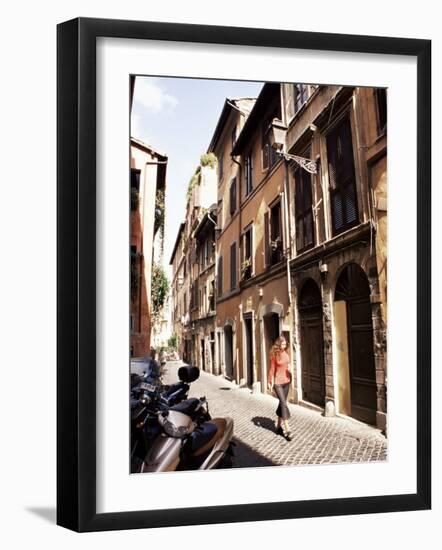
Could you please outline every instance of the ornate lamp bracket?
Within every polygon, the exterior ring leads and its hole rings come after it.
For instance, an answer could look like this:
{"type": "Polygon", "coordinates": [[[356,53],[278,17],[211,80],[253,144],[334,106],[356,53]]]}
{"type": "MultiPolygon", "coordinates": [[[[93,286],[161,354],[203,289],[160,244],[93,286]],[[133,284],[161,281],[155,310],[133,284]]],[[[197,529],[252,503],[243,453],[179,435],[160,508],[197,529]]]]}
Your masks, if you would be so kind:
{"type": "Polygon", "coordinates": [[[284,158],[285,160],[289,161],[293,161],[308,172],[312,174],[317,174],[317,165],[316,161],[295,155],[290,154],[277,150],[277,154],[284,158]]]}

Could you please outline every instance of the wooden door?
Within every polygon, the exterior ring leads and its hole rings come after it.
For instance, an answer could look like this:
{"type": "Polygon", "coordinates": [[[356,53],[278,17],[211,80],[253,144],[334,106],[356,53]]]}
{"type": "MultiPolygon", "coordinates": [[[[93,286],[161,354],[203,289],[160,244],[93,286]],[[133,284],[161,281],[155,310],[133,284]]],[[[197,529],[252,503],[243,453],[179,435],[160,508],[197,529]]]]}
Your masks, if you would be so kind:
{"type": "Polygon", "coordinates": [[[367,278],[363,270],[357,264],[350,264],[339,277],[336,287],[335,300],[346,300],[347,320],[347,329],[350,373],[351,413],[354,418],[370,424],[376,425],[377,395],[373,340],[373,330],[370,297],[370,290],[367,278]]]}
{"type": "Polygon", "coordinates": [[[323,335],[322,320],[322,303],[319,289],[314,281],[310,280],[305,283],[300,296],[299,306],[301,333],[301,361],[302,383],[302,391],[303,399],[323,407],[325,403],[325,380],[324,357],[323,335]]]}
{"type": "Polygon", "coordinates": [[[373,332],[371,314],[371,306],[368,298],[358,300],[348,300],[347,305],[348,335],[349,351],[351,396],[352,416],[364,422],[375,425],[376,421],[376,404],[377,406],[375,368],[373,348],[373,332]]]}

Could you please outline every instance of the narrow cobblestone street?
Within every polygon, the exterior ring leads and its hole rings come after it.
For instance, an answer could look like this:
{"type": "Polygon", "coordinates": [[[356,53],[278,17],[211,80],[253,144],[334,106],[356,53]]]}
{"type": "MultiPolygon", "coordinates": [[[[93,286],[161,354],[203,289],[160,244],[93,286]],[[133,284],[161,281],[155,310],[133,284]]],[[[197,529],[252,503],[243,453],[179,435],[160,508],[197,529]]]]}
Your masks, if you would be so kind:
{"type": "MultiPolygon", "coordinates": [[[[221,377],[201,372],[198,380],[192,384],[189,396],[194,397],[206,396],[212,417],[221,416],[230,416],[234,419],[235,467],[255,467],[273,465],[297,465],[382,461],[387,459],[387,441],[379,430],[347,418],[333,417],[326,418],[320,413],[298,405],[289,404],[291,414],[290,423],[293,439],[290,443],[275,433],[277,399],[269,395],[255,395],[247,388],[242,388],[221,377]]],[[[163,378],[164,384],[178,381],[177,371],[182,362],[172,361],[167,363],[163,378]]]]}

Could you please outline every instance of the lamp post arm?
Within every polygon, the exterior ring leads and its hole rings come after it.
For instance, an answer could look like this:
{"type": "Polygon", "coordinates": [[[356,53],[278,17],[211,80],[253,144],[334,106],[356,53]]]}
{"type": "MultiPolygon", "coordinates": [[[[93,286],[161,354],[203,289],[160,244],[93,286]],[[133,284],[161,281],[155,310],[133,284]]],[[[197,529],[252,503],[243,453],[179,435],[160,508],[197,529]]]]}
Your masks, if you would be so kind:
{"type": "Polygon", "coordinates": [[[277,154],[283,158],[288,161],[293,161],[308,172],[312,174],[317,174],[317,165],[316,161],[295,155],[290,154],[277,150],[277,154]]]}

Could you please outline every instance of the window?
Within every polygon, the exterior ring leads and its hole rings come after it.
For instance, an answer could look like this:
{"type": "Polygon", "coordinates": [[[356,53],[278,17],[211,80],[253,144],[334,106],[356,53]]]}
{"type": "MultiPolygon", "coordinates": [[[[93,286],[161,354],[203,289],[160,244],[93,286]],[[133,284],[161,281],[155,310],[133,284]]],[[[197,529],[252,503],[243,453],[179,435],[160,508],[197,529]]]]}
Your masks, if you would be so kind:
{"type": "Polygon", "coordinates": [[[184,292],[183,299],[183,309],[186,314],[187,311],[187,297],[186,292],[184,292]]]}
{"type": "Polygon", "coordinates": [[[201,308],[201,312],[203,315],[207,313],[207,290],[205,285],[202,290],[202,297],[201,308]]]}
{"type": "Polygon", "coordinates": [[[134,190],[139,191],[140,187],[140,170],[135,169],[131,169],[131,188],[136,189],[134,190]]]}
{"type": "Polygon", "coordinates": [[[309,94],[309,89],[308,85],[302,84],[296,84],[294,91],[294,109],[295,115],[307,101],[309,94]]]}
{"type": "Polygon", "coordinates": [[[205,267],[204,261],[205,257],[204,248],[203,246],[200,246],[199,251],[199,263],[200,271],[202,271],[205,267]]]}
{"type": "Polygon", "coordinates": [[[223,178],[223,172],[224,156],[222,153],[219,157],[218,162],[218,178],[220,182],[223,178]]]}
{"type": "Polygon", "coordinates": [[[197,308],[199,304],[199,299],[198,301],[199,296],[198,287],[198,281],[195,281],[194,294],[195,292],[195,301],[193,305],[196,309],[197,308]]]}
{"type": "Polygon", "coordinates": [[[276,151],[270,144],[270,130],[273,118],[277,118],[275,111],[275,116],[269,120],[267,120],[262,124],[261,131],[261,137],[262,159],[262,167],[264,171],[272,167],[278,160],[278,156],[276,151]]]}
{"type": "Polygon", "coordinates": [[[378,135],[380,135],[386,131],[387,121],[387,92],[385,88],[376,88],[374,92],[375,94],[375,99],[377,114],[377,125],[378,135]]]}
{"type": "Polygon", "coordinates": [[[209,284],[209,311],[215,311],[215,281],[213,280],[211,280],[209,284]]]}
{"type": "Polygon", "coordinates": [[[206,268],[208,266],[210,262],[211,250],[211,243],[209,239],[207,239],[204,244],[205,256],[205,264],[206,268]]]}
{"type": "Polygon", "coordinates": [[[134,211],[138,209],[139,203],[139,199],[140,177],[140,170],[131,169],[131,179],[130,183],[131,187],[131,210],[134,211]]]}
{"type": "Polygon", "coordinates": [[[245,182],[246,190],[245,188],[246,196],[247,196],[252,192],[253,188],[253,163],[252,156],[253,155],[249,154],[245,157],[245,182]]]}
{"type": "Polygon", "coordinates": [[[221,296],[223,291],[223,259],[221,255],[218,259],[217,274],[217,292],[218,296],[221,296]]]}
{"type": "Polygon", "coordinates": [[[338,234],[355,225],[358,221],[358,214],[354,162],[351,131],[350,121],[346,117],[337,127],[333,129],[327,137],[327,148],[331,206],[333,234],[338,234]]]}
{"type": "Polygon", "coordinates": [[[196,284],[192,283],[190,289],[190,303],[189,305],[191,311],[194,308],[195,304],[195,285],[196,284]]]}
{"type": "Polygon", "coordinates": [[[130,248],[131,252],[131,295],[133,300],[138,296],[139,288],[139,278],[140,274],[139,257],[136,246],[132,244],[130,248]]]}
{"type": "Polygon", "coordinates": [[[223,226],[223,201],[221,200],[218,201],[217,220],[217,225],[220,230],[222,230],[223,226]]]}
{"type": "MultiPolygon", "coordinates": [[[[311,174],[302,168],[297,168],[294,173],[295,179],[295,214],[296,236],[296,250],[300,252],[314,245],[314,229],[313,220],[312,197],[312,191],[311,174]]],[[[310,152],[305,154],[309,159],[310,152]]]]}
{"type": "Polygon", "coordinates": [[[231,217],[235,212],[237,207],[237,188],[236,177],[232,179],[230,187],[230,213],[231,217]]]}
{"type": "Polygon", "coordinates": [[[235,241],[231,246],[230,249],[230,290],[234,290],[236,288],[237,284],[237,246],[235,241]]]}
{"type": "Polygon", "coordinates": [[[283,242],[282,221],[281,200],[279,200],[273,204],[269,211],[265,213],[264,218],[265,248],[265,262],[267,266],[279,263],[283,258],[283,242]]]}
{"type": "Polygon", "coordinates": [[[236,125],[235,125],[232,131],[231,137],[231,141],[232,151],[236,143],[237,133],[237,129],[236,125]]]}
{"type": "Polygon", "coordinates": [[[242,251],[241,274],[241,279],[244,280],[250,279],[252,275],[253,261],[253,253],[252,230],[252,225],[247,229],[246,229],[243,235],[242,251]]]}

